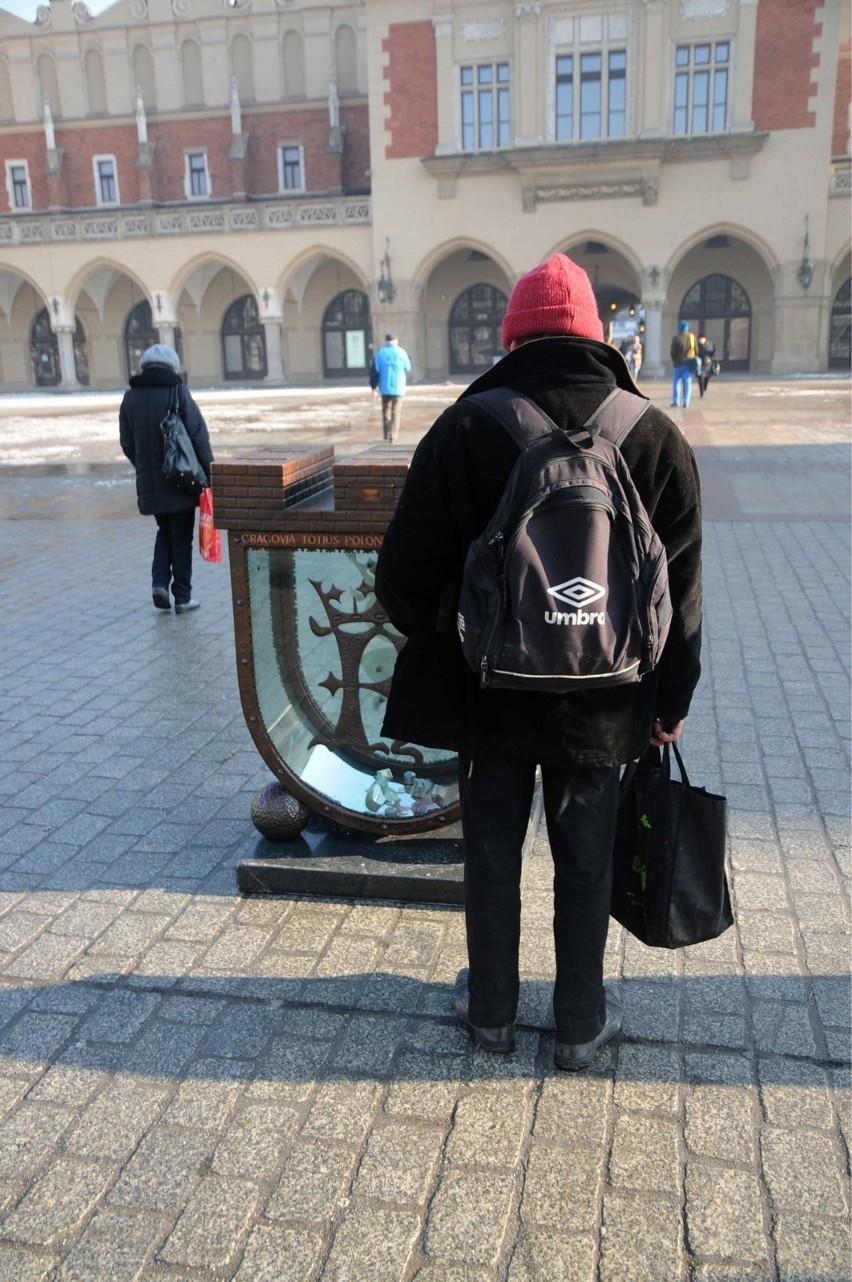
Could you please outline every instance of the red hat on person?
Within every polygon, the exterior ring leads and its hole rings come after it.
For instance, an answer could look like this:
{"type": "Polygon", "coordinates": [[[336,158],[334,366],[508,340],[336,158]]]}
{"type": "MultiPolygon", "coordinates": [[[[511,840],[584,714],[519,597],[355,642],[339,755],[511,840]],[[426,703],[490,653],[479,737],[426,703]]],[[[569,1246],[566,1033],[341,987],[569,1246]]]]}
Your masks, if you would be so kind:
{"type": "Polygon", "coordinates": [[[563,253],[556,253],[543,264],[522,275],[514,286],[502,324],[502,345],[508,349],[512,342],[543,335],[568,335],[603,341],[604,333],[591,283],[586,272],[563,253]]]}

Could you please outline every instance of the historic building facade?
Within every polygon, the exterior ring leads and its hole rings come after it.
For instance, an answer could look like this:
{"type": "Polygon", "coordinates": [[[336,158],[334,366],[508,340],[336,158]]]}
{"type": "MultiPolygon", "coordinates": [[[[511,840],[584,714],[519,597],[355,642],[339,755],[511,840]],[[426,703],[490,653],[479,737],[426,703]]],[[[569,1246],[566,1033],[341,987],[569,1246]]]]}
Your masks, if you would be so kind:
{"type": "Polygon", "coordinates": [[[324,0],[120,0],[95,17],[81,1],[52,0],[32,24],[0,12],[0,382],[5,390],[123,386],[145,346],[158,339],[178,346],[192,386],[364,379],[374,336],[398,332],[420,377],[468,379],[492,362],[507,296],[517,275],[561,248],[589,270],[605,321],[643,326],[647,371],[662,373],[676,322],[684,317],[709,334],[728,369],[779,373],[848,368],[850,355],[850,41],[848,7],[839,0],[546,0],[529,4],[488,0],[324,0]]]}

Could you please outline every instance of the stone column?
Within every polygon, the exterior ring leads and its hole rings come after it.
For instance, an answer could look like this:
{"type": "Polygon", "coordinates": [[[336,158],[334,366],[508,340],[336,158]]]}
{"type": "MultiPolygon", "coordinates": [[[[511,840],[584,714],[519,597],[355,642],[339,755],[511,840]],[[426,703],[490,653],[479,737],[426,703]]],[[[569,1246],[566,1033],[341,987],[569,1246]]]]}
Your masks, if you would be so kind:
{"type": "Polygon", "coordinates": [[[283,358],[282,337],[282,323],[280,318],[262,318],[261,322],[264,329],[268,372],[263,381],[267,385],[281,385],[285,382],[283,358]]]}
{"type": "Polygon", "coordinates": [[[663,299],[649,300],[643,296],[643,305],[645,309],[645,328],[642,376],[657,378],[665,377],[666,371],[662,357],[662,336],[661,332],[663,299]]]}
{"type": "Polygon", "coordinates": [[[157,329],[160,343],[175,348],[175,336],[176,326],[169,322],[157,322],[157,329]]]}
{"type": "Polygon", "coordinates": [[[74,327],[57,323],[52,326],[58,342],[61,377],[59,390],[66,391],[73,391],[80,390],[81,386],[77,379],[73,343],[74,327]]]}
{"type": "MultiPolygon", "coordinates": [[[[519,71],[517,77],[518,85],[531,85],[537,83],[538,43],[538,23],[541,7],[540,3],[522,3],[515,5],[515,46],[519,71]]],[[[543,131],[539,128],[540,116],[543,106],[540,93],[516,94],[518,108],[515,146],[538,145],[543,141],[543,131]]]]}

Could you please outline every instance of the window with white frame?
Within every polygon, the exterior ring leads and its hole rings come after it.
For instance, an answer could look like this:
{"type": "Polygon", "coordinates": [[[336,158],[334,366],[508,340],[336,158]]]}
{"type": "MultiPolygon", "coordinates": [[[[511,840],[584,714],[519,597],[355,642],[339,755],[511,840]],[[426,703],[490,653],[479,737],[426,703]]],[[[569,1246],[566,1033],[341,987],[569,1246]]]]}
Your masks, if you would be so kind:
{"type": "Polygon", "coordinates": [[[119,203],[119,196],[116,161],[114,156],[94,156],[93,160],[96,200],[98,205],[114,205],[119,203]]]}
{"type": "Polygon", "coordinates": [[[301,192],[305,190],[304,169],[304,154],[302,144],[280,144],[278,151],[279,183],[279,191],[283,193],[290,192],[301,192]]]}
{"type": "Polygon", "coordinates": [[[32,205],[31,189],[28,171],[28,163],[24,160],[6,162],[6,180],[10,210],[31,209],[32,205]]]}
{"type": "Polygon", "coordinates": [[[202,199],[210,196],[210,185],[206,151],[192,151],[186,153],[185,191],[188,199],[202,199]]]}
{"type": "Polygon", "coordinates": [[[461,146],[463,150],[485,150],[510,145],[510,69],[508,61],[493,63],[464,65],[460,67],[460,100],[461,146]]]}
{"type": "Polygon", "coordinates": [[[675,85],[673,126],[675,134],[702,134],[724,132],[727,126],[731,47],[729,40],[721,40],[690,44],[677,45],[675,51],[675,85]]]}
{"type": "Polygon", "coordinates": [[[554,105],[554,136],[557,141],[576,141],[624,137],[627,131],[628,104],[627,93],[628,56],[627,45],[627,16],[621,13],[556,20],[553,27],[555,64],[554,105]]]}

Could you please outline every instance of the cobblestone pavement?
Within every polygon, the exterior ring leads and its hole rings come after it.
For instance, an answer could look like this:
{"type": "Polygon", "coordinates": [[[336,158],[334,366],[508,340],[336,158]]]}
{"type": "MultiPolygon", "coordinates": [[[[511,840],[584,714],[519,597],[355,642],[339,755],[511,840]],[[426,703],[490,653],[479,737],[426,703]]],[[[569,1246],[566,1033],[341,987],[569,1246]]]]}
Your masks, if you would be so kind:
{"type": "Polygon", "coordinates": [[[5,468],[0,476],[0,760],[0,1280],[14,1282],[585,1282],[849,1282],[848,1185],[849,532],[847,518],[847,383],[720,381],[682,420],[697,449],[708,501],[706,667],[683,748],[694,782],[728,793],[735,928],[713,943],[673,953],[649,950],[612,928],[606,967],[625,1004],[625,1034],[585,1076],[554,1071],[548,1008],[552,962],[549,853],[540,835],[525,868],[522,1023],[516,1055],[505,1061],[475,1050],[451,1016],[449,985],[465,957],[461,913],[434,908],[236,896],[235,864],[251,845],[250,798],[269,779],[244,727],[235,682],[227,566],[197,566],[201,612],[180,618],[152,610],[147,591],[153,522],[137,519],[123,470],[60,477],[5,468]]]}

